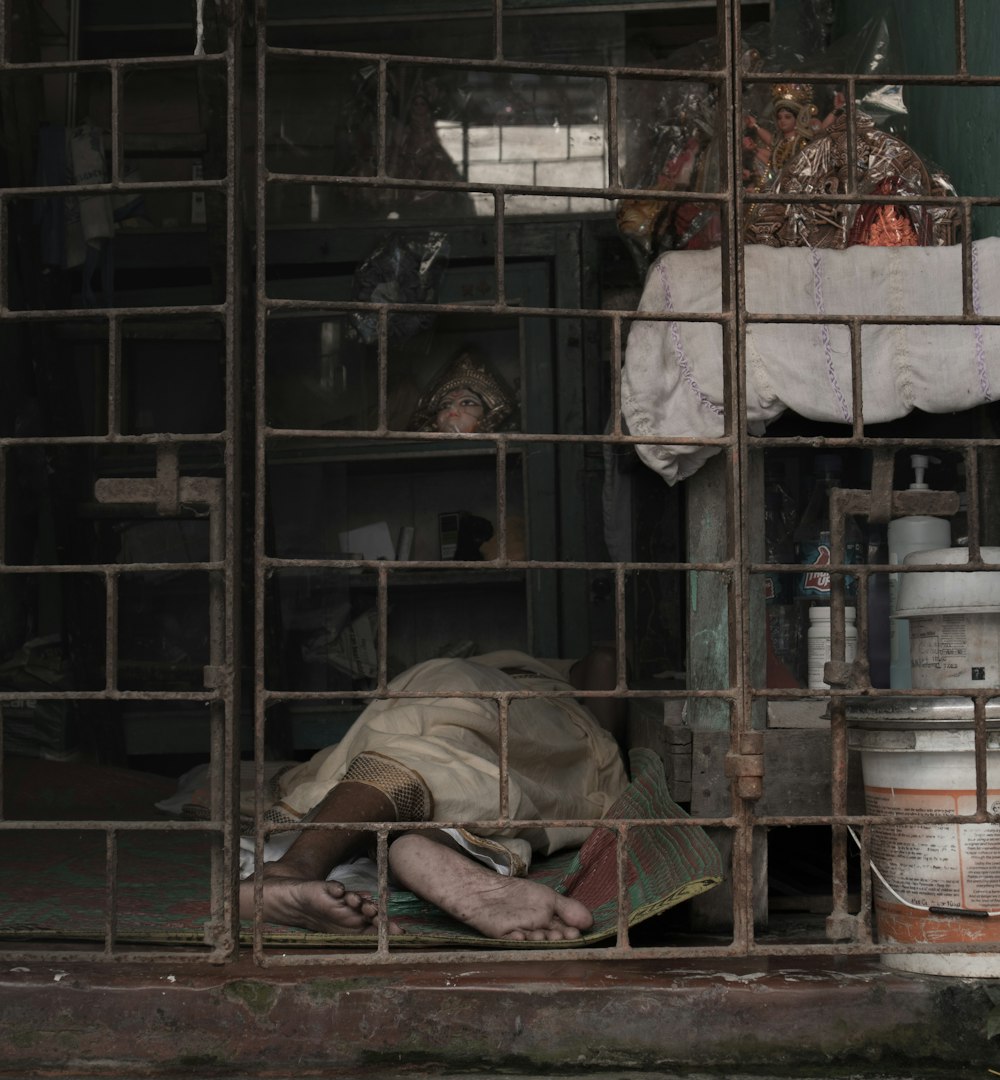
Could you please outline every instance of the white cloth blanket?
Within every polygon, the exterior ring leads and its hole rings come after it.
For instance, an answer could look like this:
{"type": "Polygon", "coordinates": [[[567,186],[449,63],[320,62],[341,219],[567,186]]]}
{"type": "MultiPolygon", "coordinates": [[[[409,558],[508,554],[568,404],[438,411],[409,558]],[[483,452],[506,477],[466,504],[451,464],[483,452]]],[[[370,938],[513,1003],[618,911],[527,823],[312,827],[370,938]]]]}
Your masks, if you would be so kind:
{"type": "MultiPolygon", "coordinates": [[[[746,305],[749,313],[785,315],[910,315],[945,317],[962,315],[961,246],[888,248],[856,246],[842,251],[750,245],[745,250],[746,305]]],[[[867,325],[861,331],[862,418],[867,425],[899,418],[916,408],[931,413],[958,412],[996,399],[1000,392],[1000,326],[944,325],[867,325]]],[[[622,414],[629,433],[636,436],[712,438],[724,436],[722,331],[720,323],[636,320],[629,333],[622,380],[622,414]]],[[[788,408],[813,421],[853,423],[850,333],[847,325],[760,323],[747,326],[746,365],[747,425],[754,435],[788,408]]],[[[649,269],[638,312],[721,313],[720,250],[666,252],[649,269]]],[[[972,243],[973,312],[988,317],[1000,315],[1000,238],[993,237],[972,243]]],[[[636,447],[641,458],[671,484],[690,476],[720,448],[715,446],[643,444],[636,447]]]]}

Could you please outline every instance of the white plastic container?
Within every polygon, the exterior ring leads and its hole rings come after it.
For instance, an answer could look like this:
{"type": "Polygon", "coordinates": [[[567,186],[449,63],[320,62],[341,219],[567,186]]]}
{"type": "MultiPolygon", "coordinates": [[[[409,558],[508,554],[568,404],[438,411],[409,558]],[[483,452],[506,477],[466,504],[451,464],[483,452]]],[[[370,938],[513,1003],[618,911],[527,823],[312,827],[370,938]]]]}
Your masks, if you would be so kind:
{"type": "MultiPolygon", "coordinates": [[[[894,619],[907,619],[909,626],[912,687],[943,689],[1000,687],[1000,571],[938,572],[901,574],[894,619]]],[[[904,565],[941,564],[957,565],[968,562],[968,549],[949,547],[912,553],[905,558],[904,565]]],[[[981,552],[983,561],[1000,564],[1000,547],[983,547],[981,552]]]]}
{"type": "MultiPolygon", "coordinates": [[[[904,953],[882,954],[883,965],[896,969],[927,974],[990,978],[1000,978],[1000,916],[982,917],[928,911],[930,907],[1000,912],[1000,824],[909,824],[872,827],[870,851],[873,874],[875,922],[879,943],[991,945],[993,952],[904,953]]],[[[937,698],[930,702],[926,718],[920,714],[919,699],[909,698],[900,708],[908,714],[904,722],[927,721],[927,726],[908,729],[887,724],[848,728],[849,746],[860,751],[867,812],[874,814],[941,814],[950,816],[973,813],[976,806],[974,732],[941,725],[942,705],[949,704],[948,714],[963,713],[970,725],[973,717],[971,702],[937,698]]],[[[987,737],[987,807],[1000,807],[1000,731],[990,730],[987,737]]],[[[858,717],[849,711],[849,724],[858,717]]]]}
{"type": "MultiPolygon", "coordinates": [[[[809,689],[829,689],[830,685],[823,680],[825,663],[832,659],[831,652],[832,635],[831,616],[831,608],[826,606],[814,606],[809,609],[810,624],[807,636],[808,684],[809,689]]],[[[855,607],[845,607],[845,661],[849,663],[856,659],[858,632],[855,624],[856,612],[855,607]]]]}
{"type": "MultiPolygon", "coordinates": [[[[917,514],[895,519],[889,523],[887,531],[888,561],[900,565],[910,553],[949,547],[952,541],[950,520],[917,514]]],[[[903,689],[911,687],[911,663],[909,641],[909,626],[906,620],[890,619],[890,687],[903,689]]],[[[923,481],[924,472],[931,460],[925,455],[913,454],[911,460],[916,480],[910,484],[910,490],[928,490],[930,486],[923,481]]],[[[900,574],[889,574],[889,606],[890,616],[896,612],[900,574]]]]}

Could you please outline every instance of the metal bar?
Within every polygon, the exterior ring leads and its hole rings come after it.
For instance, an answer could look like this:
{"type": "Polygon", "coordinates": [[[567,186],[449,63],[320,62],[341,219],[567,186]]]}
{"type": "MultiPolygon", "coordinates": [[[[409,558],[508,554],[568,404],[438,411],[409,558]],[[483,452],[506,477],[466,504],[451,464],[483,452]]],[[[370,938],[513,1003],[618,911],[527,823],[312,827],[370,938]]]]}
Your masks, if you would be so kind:
{"type": "Polygon", "coordinates": [[[956,57],[956,74],[960,77],[968,77],[967,30],[967,17],[966,0],[955,0],[955,35],[956,57]]]}
{"type": "Polygon", "coordinates": [[[115,951],[118,916],[118,839],[115,829],[108,829],[106,836],[105,877],[105,955],[112,955],[115,951]]]}
{"type": "Polygon", "coordinates": [[[264,647],[267,612],[266,596],[270,576],[261,559],[265,552],[267,471],[265,424],[266,420],[266,359],[267,309],[264,302],[266,291],[266,190],[264,148],[266,144],[266,0],[254,0],[255,7],[257,84],[255,101],[256,137],[254,182],[255,198],[254,238],[256,251],[254,313],[255,327],[254,356],[254,469],[253,571],[254,645],[253,701],[254,705],[254,808],[255,860],[253,883],[253,919],[251,949],[253,960],[259,964],[265,959],[262,920],[264,831],[264,766],[266,754],[266,656],[264,647]]]}
{"type": "Polygon", "coordinates": [[[221,811],[230,823],[224,832],[219,887],[222,902],[221,925],[214,939],[213,959],[229,958],[238,952],[240,916],[237,893],[240,853],[239,781],[241,753],[239,726],[242,685],[242,558],[243,540],[242,517],[243,464],[241,426],[244,413],[242,389],[245,367],[242,344],[242,278],[243,264],[242,159],[243,78],[242,49],[243,4],[231,8],[226,40],[226,173],[225,212],[227,237],[225,263],[225,353],[226,389],[224,461],[223,524],[218,539],[224,559],[220,605],[225,622],[217,684],[224,688],[223,713],[214,719],[222,725],[222,745],[216,748],[223,763],[221,811]]]}

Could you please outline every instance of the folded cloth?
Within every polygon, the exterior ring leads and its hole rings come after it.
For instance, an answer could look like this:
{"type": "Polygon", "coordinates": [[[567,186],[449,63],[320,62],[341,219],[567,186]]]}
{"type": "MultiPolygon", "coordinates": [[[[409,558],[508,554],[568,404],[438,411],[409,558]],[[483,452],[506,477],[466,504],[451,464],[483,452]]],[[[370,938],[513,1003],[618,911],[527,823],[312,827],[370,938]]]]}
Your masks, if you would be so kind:
{"type": "MultiPolygon", "coordinates": [[[[962,247],[855,247],[833,250],[752,245],[745,247],[745,294],[748,313],[794,315],[959,317],[963,314],[962,247]]],[[[862,419],[866,425],[897,419],[917,408],[934,414],[962,410],[995,400],[1000,390],[1000,327],[994,325],[862,325],[861,332],[862,419]]],[[[636,321],[629,332],[622,382],[622,416],[630,435],[703,439],[724,436],[724,354],[721,322],[636,321]]],[[[762,434],[767,424],[789,409],[811,420],[849,424],[854,418],[849,327],[845,325],[773,323],[750,323],[746,336],[746,422],[751,434],[762,434]]],[[[665,252],[649,269],[638,313],[722,313],[722,275],[720,250],[665,252]]],[[[990,237],[971,244],[971,312],[988,317],[1000,315],[1000,238],[990,237]]],[[[639,444],[636,448],[641,459],[671,484],[692,475],[719,447],[699,445],[639,444]]]]}

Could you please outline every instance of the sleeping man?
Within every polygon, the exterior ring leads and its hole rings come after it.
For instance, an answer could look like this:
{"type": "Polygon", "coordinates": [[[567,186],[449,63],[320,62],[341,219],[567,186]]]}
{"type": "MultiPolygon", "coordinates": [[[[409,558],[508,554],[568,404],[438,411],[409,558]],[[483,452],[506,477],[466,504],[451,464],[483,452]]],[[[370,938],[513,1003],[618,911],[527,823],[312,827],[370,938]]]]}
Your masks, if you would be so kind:
{"type": "MultiPolygon", "coordinates": [[[[614,654],[598,648],[572,666],[567,680],[555,669],[520,652],[505,651],[467,659],[435,659],[414,666],[389,683],[391,692],[411,691],[418,696],[386,698],[369,704],[341,742],[276,777],[273,806],[263,815],[266,824],[305,822],[340,823],[357,827],[333,830],[302,830],[281,858],[263,865],[263,920],[328,933],[372,932],[378,909],[369,894],[350,890],[329,875],[339,865],[373,846],[372,824],[398,822],[491,822],[500,820],[500,734],[498,697],[461,696],[523,690],[570,692],[564,697],[510,698],[507,728],[508,820],[523,822],[597,819],[603,815],[628,783],[618,747],[624,721],[622,702],[611,697],[575,699],[571,690],[611,690],[616,684],[614,654]]],[[[573,940],[592,925],[592,914],[582,903],[524,877],[532,856],[582,844],[590,829],[539,824],[513,828],[498,826],[390,832],[389,867],[394,881],[487,937],[516,940],[573,940]]],[[[242,918],[254,916],[254,882],[241,883],[240,904],[242,918]]]]}

